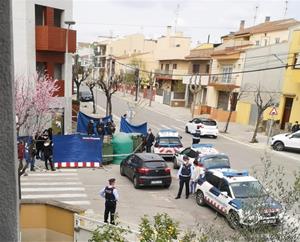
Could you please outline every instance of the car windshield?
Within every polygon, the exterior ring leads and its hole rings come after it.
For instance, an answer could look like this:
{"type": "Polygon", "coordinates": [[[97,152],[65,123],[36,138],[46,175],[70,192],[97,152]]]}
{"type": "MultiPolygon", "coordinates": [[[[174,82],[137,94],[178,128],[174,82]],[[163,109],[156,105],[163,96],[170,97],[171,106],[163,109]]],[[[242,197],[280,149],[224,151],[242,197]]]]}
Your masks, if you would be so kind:
{"type": "Polygon", "coordinates": [[[81,96],[91,96],[91,93],[88,91],[83,91],[82,93],[81,91],[81,96]]]}
{"type": "Polygon", "coordinates": [[[204,166],[208,169],[226,168],[230,168],[230,162],[228,157],[224,156],[215,156],[211,157],[204,159],[204,166]]]}
{"type": "Polygon", "coordinates": [[[230,185],[234,194],[235,198],[244,198],[261,197],[266,195],[266,192],[262,185],[257,181],[248,181],[244,182],[239,182],[231,183],[230,185]]]}
{"type": "Polygon", "coordinates": [[[181,145],[181,142],[179,138],[177,137],[161,137],[159,140],[159,144],[162,145],[170,145],[168,144],[177,145],[181,145]]]}
{"type": "Polygon", "coordinates": [[[211,126],[215,126],[218,124],[213,120],[203,120],[200,122],[204,125],[211,126]]]}
{"type": "Polygon", "coordinates": [[[147,161],[143,164],[145,164],[145,167],[150,168],[163,168],[167,167],[166,163],[162,161],[147,161]]]}

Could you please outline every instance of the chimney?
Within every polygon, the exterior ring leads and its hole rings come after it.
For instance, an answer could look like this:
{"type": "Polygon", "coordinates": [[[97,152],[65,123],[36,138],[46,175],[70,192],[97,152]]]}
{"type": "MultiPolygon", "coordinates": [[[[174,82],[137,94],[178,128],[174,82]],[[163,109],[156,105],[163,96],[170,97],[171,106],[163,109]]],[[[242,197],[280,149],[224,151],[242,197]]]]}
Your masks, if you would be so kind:
{"type": "Polygon", "coordinates": [[[245,25],[245,20],[241,20],[240,24],[240,28],[239,31],[245,30],[244,29],[245,25]]]}
{"type": "Polygon", "coordinates": [[[270,22],[270,16],[266,16],[265,18],[265,22],[270,22]]]}
{"type": "Polygon", "coordinates": [[[172,28],[172,26],[167,26],[167,36],[170,37],[172,28]]]}

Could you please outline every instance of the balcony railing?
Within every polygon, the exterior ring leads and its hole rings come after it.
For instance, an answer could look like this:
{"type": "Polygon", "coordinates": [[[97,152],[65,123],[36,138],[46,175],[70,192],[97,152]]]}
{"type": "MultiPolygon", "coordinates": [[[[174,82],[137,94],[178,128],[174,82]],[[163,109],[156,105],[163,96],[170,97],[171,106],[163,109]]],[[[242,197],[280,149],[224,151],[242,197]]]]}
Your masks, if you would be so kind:
{"type": "MultiPolygon", "coordinates": [[[[66,50],[66,34],[67,30],[66,29],[50,26],[36,26],[36,50],[41,51],[46,51],[65,52],[66,50]]],[[[73,53],[76,51],[76,31],[72,30],[69,30],[68,37],[68,52],[73,53]]]]}
{"type": "Polygon", "coordinates": [[[237,77],[229,76],[225,77],[221,75],[220,76],[214,75],[212,75],[211,77],[210,75],[209,86],[215,86],[216,88],[223,89],[231,89],[238,88],[239,86],[237,83],[237,77]]]}

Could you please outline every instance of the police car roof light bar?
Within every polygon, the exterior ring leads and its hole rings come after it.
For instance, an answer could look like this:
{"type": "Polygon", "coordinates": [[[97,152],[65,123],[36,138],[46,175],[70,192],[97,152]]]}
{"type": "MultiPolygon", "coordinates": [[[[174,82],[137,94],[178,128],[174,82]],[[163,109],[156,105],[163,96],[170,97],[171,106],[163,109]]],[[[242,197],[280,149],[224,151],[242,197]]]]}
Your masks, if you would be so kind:
{"type": "Polygon", "coordinates": [[[194,144],[193,143],[192,148],[211,148],[214,146],[211,144],[194,144]]]}
{"type": "Polygon", "coordinates": [[[222,171],[223,175],[227,177],[234,177],[245,176],[249,176],[249,172],[247,170],[239,171],[232,170],[228,171],[222,171]]]}
{"type": "Polygon", "coordinates": [[[163,130],[159,130],[159,132],[171,132],[176,133],[178,132],[174,129],[161,129],[163,130]]]}

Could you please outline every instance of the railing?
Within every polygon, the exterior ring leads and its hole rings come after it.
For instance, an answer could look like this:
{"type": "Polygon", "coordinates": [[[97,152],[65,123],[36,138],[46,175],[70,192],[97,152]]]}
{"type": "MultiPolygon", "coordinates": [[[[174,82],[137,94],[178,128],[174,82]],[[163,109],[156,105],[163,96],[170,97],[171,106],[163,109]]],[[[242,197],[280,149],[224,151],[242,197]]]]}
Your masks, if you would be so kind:
{"type": "Polygon", "coordinates": [[[212,84],[225,84],[223,85],[230,84],[236,84],[236,82],[237,78],[235,77],[231,77],[233,76],[229,77],[225,78],[226,77],[219,75],[221,76],[213,75],[210,78],[210,79],[209,83],[212,84]]]}
{"type": "MultiPolygon", "coordinates": [[[[98,227],[101,231],[101,227],[108,226],[117,226],[118,228],[118,225],[109,225],[101,221],[91,218],[87,217],[76,214],[74,216],[74,242],[85,241],[87,241],[92,238],[94,230],[95,231],[98,227]]],[[[141,240],[139,238],[140,234],[139,232],[131,229],[127,229],[124,225],[123,229],[125,228],[128,232],[127,236],[126,234],[125,236],[128,241],[136,242],[141,240]]]]}

